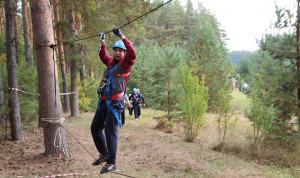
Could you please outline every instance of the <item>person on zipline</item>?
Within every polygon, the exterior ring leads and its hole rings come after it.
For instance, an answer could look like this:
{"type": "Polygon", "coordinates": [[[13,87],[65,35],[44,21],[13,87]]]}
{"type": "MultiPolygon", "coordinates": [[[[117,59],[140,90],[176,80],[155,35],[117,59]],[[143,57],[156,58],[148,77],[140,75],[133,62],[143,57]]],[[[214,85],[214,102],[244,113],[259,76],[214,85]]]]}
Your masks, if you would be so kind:
{"type": "Polygon", "coordinates": [[[102,33],[99,34],[101,43],[101,48],[99,52],[100,59],[107,67],[103,75],[100,85],[97,90],[99,97],[98,106],[91,125],[91,131],[94,142],[97,149],[100,154],[99,158],[91,164],[97,166],[103,162],[107,162],[100,172],[101,174],[116,170],[116,159],[118,140],[118,124],[121,128],[120,116],[124,110],[125,106],[124,101],[124,94],[126,91],[126,86],[130,72],[135,60],[136,56],[135,50],[131,41],[128,40],[121,32],[119,28],[113,28],[113,33],[122,39],[116,42],[113,46],[113,57],[107,54],[105,43],[105,35],[102,33]],[[105,134],[104,136],[103,129],[105,129],[105,134]]]}
{"type": "Polygon", "coordinates": [[[140,101],[138,105],[138,118],[141,119],[141,114],[142,102],[144,107],[146,106],[146,102],[144,96],[141,94],[139,89],[137,89],[137,93],[139,96],[139,101],[140,101]]]}

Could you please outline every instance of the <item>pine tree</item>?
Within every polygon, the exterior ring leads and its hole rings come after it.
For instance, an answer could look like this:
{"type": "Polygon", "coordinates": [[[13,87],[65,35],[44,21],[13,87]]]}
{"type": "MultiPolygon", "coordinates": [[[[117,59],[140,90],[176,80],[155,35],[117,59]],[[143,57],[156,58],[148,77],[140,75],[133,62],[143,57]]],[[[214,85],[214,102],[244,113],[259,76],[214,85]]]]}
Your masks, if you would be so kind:
{"type": "Polygon", "coordinates": [[[22,13],[23,29],[24,34],[25,50],[25,57],[28,67],[28,69],[32,69],[31,54],[30,40],[29,35],[29,28],[27,12],[27,0],[22,0],[22,13]]]}
{"type": "Polygon", "coordinates": [[[47,0],[43,1],[35,0],[30,0],[32,21],[34,34],[34,42],[36,45],[35,51],[36,53],[37,63],[39,92],[40,96],[39,103],[39,112],[43,127],[44,132],[45,152],[46,156],[56,156],[63,155],[70,156],[70,152],[68,147],[65,129],[62,125],[63,119],[62,109],[59,92],[59,88],[57,76],[57,67],[55,61],[55,56],[54,49],[51,49],[49,46],[54,43],[53,28],[51,15],[50,2],[47,0]],[[55,135],[59,134],[59,138],[60,139],[55,135]]]}
{"type": "MultiPolygon", "coordinates": [[[[57,40],[57,44],[59,60],[60,67],[61,71],[63,87],[63,91],[64,93],[68,93],[68,84],[66,70],[64,55],[64,48],[62,40],[61,24],[59,22],[59,9],[58,0],[53,0],[54,14],[56,25],[55,25],[57,40]]],[[[70,108],[69,95],[64,95],[64,111],[68,113],[70,112],[70,108]]]]}
{"type": "MultiPolygon", "coordinates": [[[[9,88],[18,88],[17,77],[17,66],[15,52],[15,41],[14,16],[14,0],[7,0],[6,2],[5,0],[6,32],[6,44],[7,66],[7,72],[8,82],[9,88]]],[[[24,141],[24,137],[22,128],[20,112],[18,93],[18,91],[12,90],[11,91],[11,97],[9,100],[10,116],[11,128],[12,140],[15,140],[24,141]]]]}

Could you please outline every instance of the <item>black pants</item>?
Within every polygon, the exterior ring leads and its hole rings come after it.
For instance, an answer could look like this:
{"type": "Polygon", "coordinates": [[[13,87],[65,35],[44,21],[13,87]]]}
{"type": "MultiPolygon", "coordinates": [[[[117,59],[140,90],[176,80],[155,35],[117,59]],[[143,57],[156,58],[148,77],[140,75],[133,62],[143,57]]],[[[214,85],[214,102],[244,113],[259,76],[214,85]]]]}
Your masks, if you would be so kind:
{"type": "Polygon", "coordinates": [[[138,104],[138,116],[142,115],[141,114],[141,110],[142,104],[138,104]]]}
{"type": "Polygon", "coordinates": [[[121,120],[123,126],[125,123],[125,107],[121,113],[121,120]]]}
{"type": "MultiPolygon", "coordinates": [[[[94,142],[97,149],[100,154],[108,157],[107,163],[110,164],[116,164],[116,158],[118,142],[118,124],[117,120],[112,112],[107,112],[106,105],[105,101],[101,101],[101,110],[103,114],[104,118],[101,117],[101,114],[99,110],[96,111],[94,118],[91,125],[91,131],[94,142]],[[105,129],[105,134],[104,136],[103,129],[105,129]]],[[[121,113],[124,108],[119,108],[122,107],[122,103],[119,103],[114,101],[113,106],[115,107],[119,114],[121,114],[121,113]]],[[[124,103],[123,101],[123,105],[124,107],[124,103]]]]}
{"type": "Polygon", "coordinates": [[[138,105],[133,105],[133,107],[135,118],[136,119],[139,117],[138,112],[138,105]]]}
{"type": "Polygon", "coordinates": [[[132,114],[133,108],[128,107],[130,108],[128,108],[129,112],[129,115],[132,116],[132,114]]]}

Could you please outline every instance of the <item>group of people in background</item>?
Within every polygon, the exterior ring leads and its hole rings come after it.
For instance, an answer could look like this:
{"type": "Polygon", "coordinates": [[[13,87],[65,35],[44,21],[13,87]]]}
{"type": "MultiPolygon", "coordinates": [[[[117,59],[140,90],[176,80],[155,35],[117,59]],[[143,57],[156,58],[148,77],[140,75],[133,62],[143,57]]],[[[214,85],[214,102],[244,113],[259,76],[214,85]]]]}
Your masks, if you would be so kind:
{"type": "Polygon", "coordinates": [[[141,94],[139,89],[134,88],[132,94],[129,94],[129,97],[126,99],[127,96],[125,96],[125,102],[127,105],[129,112],[129,114],[132,118],[132,113],[134,112],[135,119],[137,120],[141,118],[141,109],[143,104],[144,108],[146,103],[144,96],[141,94]]]}

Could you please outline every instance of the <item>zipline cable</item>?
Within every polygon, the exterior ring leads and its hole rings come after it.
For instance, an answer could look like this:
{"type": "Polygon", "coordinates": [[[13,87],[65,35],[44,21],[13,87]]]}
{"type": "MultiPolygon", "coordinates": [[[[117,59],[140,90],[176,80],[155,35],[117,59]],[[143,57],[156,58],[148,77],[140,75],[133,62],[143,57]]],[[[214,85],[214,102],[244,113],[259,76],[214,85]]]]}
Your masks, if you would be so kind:
{"type": "MultiPolygon", "coordinates": [[[[170,0],[168,1],[164,3],[163,3],[155,8],[150,10],[150,11],[147,12],[132,20],[131,20],[128,22],[119,27],[118,28],[120,29],[126,26],[139,19],[158,9],[167,4],[171,2],[172,1],[174,0],[170,0]]],[[[96,35],[95,35],[83,38],[70,41],[64,42],[62,43],[65,44],[71,43],[75,42],[88,39],[92,38],[97,37],[100,35],[98,34],[96,35]]],[[[107,34],[113,31],[111,29],[110,31],[104,32],[104,34],[107,34]]]]}

